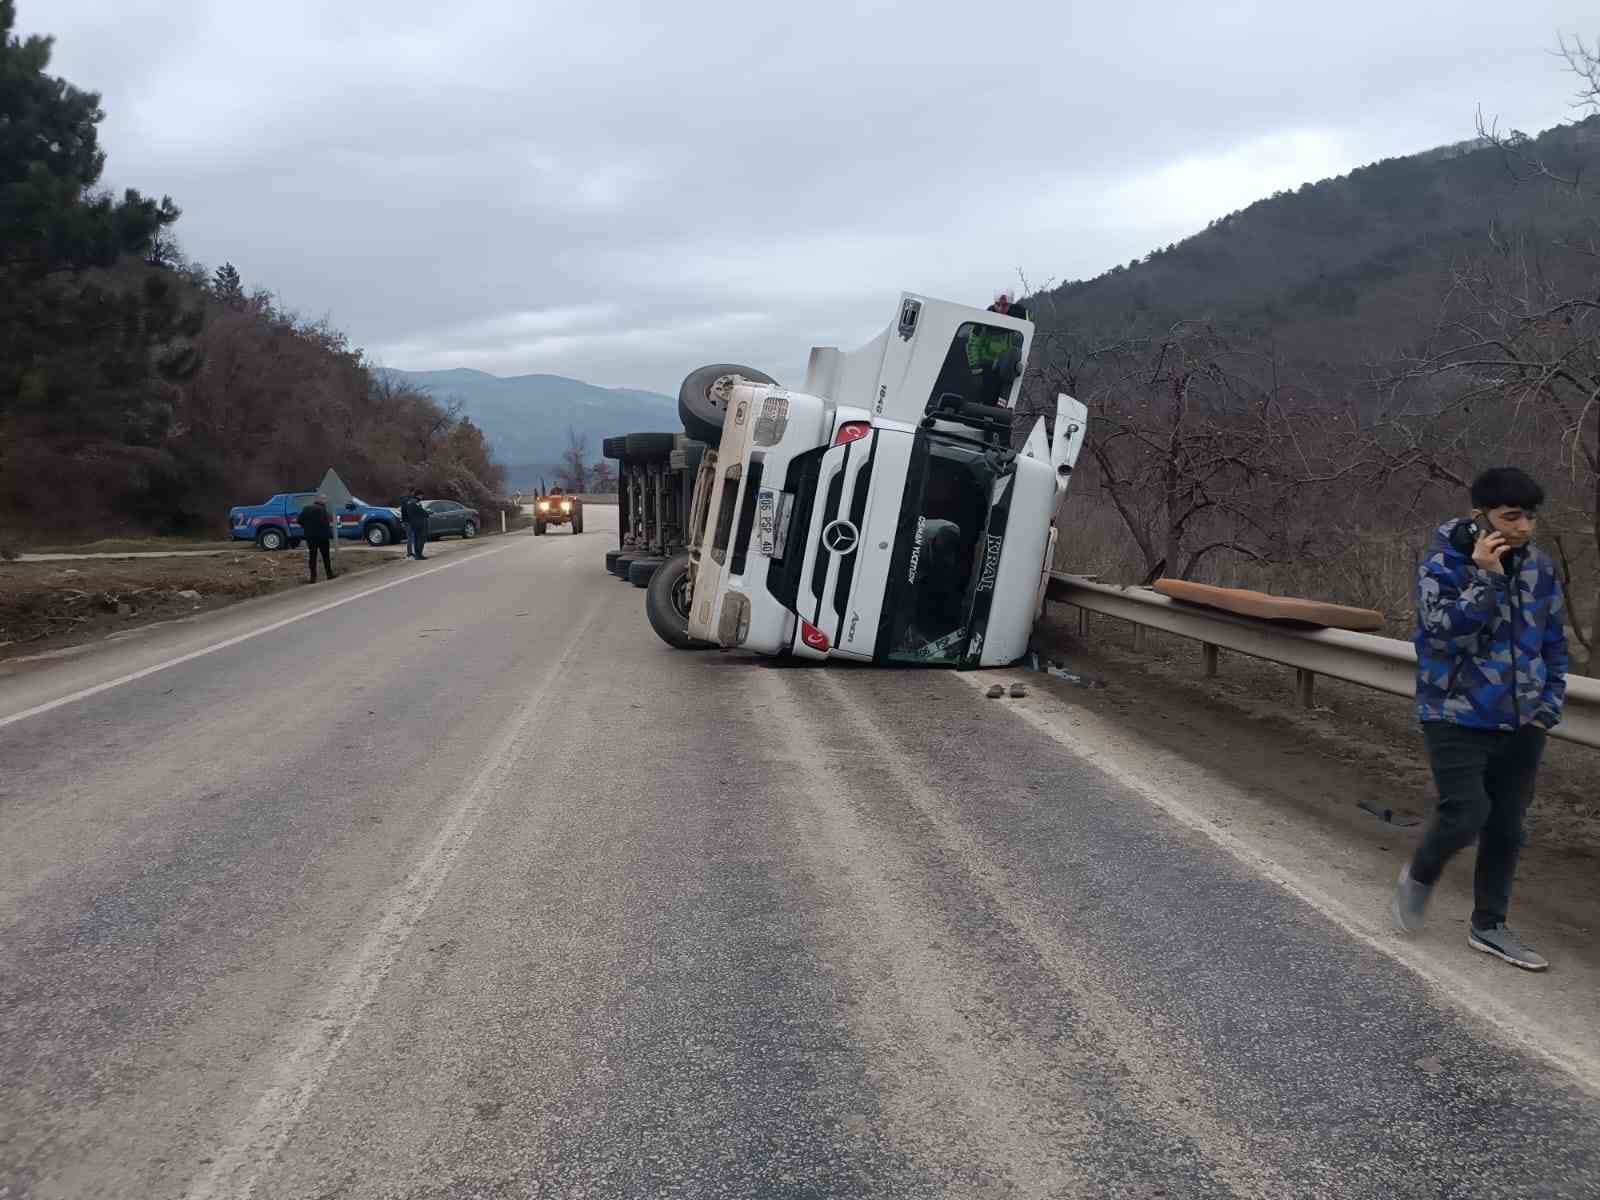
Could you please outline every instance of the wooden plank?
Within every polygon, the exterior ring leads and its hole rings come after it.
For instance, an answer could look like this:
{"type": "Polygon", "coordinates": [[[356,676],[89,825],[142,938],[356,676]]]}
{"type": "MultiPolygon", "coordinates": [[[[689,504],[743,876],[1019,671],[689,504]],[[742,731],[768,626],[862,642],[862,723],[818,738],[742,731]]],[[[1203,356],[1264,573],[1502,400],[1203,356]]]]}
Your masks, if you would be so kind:
{"type": "Polygon", "coordinates": [[[1296,598],[1273,596],[1245,589],[1225,588],[1179,580],[1161,579],[1154,584],[1154,590],[1173,599],[1266,620],[1296,623],[1300,625],[1368,632],[1381,631],[1384,621],[1383,614],[1377,611],[1296,598]]]}

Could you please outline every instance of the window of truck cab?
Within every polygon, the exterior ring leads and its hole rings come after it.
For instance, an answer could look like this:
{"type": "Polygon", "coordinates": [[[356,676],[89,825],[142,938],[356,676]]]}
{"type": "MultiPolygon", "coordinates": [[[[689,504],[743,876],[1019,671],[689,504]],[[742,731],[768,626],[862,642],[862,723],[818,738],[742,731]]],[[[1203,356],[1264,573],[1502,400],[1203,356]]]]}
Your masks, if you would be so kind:
{"type": "Polygon", "coordinates": [[[877,656],[896,662],[949,664],[959,661],[966,641],[969,598],[983,552],[994,486],[1001,473],[994,459],[981,445],[922,429],[915,436],[890,569],[890,580],[879,625],[877,656]]]}

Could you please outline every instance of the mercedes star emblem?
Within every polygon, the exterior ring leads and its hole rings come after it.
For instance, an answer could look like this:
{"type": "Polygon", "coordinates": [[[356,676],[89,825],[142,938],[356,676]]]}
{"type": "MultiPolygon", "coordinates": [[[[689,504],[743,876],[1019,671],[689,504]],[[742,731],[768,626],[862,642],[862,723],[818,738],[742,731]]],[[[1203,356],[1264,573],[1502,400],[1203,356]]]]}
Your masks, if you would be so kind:
{"type": "Polygon", "coordinates": [[[822,539],[824,547],[831,552],[840,555],[847,555],[855,550],[858,540],[858,531],[850,522],[839,520],[831,523],[823,530],[822,539]]]}

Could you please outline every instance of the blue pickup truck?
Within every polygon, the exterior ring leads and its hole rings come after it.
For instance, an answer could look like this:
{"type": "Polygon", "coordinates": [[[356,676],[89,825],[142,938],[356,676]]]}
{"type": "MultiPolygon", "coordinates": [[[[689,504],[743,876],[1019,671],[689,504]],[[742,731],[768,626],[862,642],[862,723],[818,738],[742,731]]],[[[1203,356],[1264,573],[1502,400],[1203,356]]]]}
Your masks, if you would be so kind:
{"type": "MultiPolygon", "coordinates": [[[[315,492],[278,493],[262,504],[232,507],[229,515],[230,535],[234,540],[253,540],[260,548],[274,551],[299,545],[304,535],[298,521],[298,512],[317,498],[315,492]]],[[[405,536],[399,510],[393,507],[369,505],[358,499],[353,499],[342,508],[332,511],[340,538],[361,539],[374,546],[403,541],[405,536]]]]}

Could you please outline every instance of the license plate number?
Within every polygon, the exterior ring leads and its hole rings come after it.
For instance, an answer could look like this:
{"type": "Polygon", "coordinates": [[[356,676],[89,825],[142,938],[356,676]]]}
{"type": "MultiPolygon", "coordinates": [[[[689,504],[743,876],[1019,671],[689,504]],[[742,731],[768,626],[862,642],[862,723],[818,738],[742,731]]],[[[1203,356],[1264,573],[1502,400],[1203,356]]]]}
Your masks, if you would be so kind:
{"type": "Polygon", "coordinates": [[[784,555],[788,533],[789,518],[793,495],[772,489],[760,489],[757,498],[757,506],[754,535],[758,552],[768,558],[781,561],[784,555]]]}

